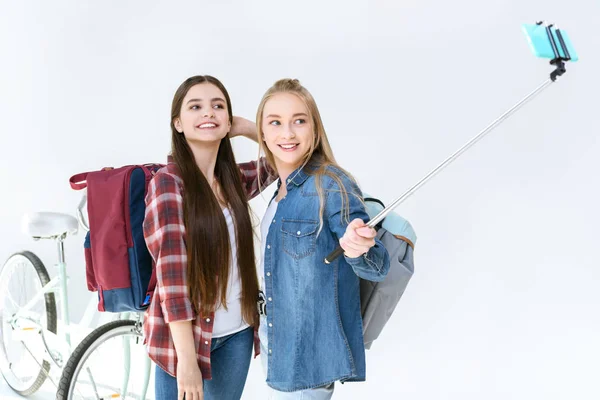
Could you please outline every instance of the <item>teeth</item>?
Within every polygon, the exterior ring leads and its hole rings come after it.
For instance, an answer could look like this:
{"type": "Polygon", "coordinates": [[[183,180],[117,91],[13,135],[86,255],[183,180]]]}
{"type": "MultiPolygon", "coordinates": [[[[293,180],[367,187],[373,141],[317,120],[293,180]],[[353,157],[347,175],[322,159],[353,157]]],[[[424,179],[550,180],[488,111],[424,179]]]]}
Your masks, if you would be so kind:
{"type": "Polygon", "coordinates": [[[296,144],[292,145],[280,145],[282,148],[287,149],[291,149],[297,146],[296,144]]]}
{"type": "Polygon", "coordinates": [[[216,127],[216,125],[212,123],[205,123],[200,125],[200,128],[212,128],[216,127]]]}

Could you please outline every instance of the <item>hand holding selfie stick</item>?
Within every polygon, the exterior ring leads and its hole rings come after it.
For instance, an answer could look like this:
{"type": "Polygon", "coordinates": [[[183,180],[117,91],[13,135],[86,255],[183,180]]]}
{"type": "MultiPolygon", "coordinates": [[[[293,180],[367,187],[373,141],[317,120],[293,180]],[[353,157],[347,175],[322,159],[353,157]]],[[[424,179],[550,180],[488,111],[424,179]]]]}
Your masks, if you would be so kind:
{"type": "MultiPolygon", "coordinates": [[[[552,29],[554,25],[544,25],[542,21],[532,25],[523,25],[533,52],[539,57],[551,58],[550,64],[556,67],[547,80],[507,111],[495,120],[462,147],[449,157],[377,215],[368,222],[367,227],[373,228],[400,204],[408,198],[429,180],[506,119],[525,104],[555,81],[566,72],[565,61],[578,60],[567,37],[557,28],[552,29]]],[[[329,264],[343,254],[344,250],[339,246],[325,258],[325,263],[329,264]]]]}

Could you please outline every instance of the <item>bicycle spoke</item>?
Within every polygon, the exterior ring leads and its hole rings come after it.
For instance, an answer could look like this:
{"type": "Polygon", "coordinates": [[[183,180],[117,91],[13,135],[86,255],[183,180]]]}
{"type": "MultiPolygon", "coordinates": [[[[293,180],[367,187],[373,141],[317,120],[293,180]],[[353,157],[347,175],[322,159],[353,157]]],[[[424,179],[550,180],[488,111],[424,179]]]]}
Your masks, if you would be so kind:
{"type": "Polygon", "coordinates": [[[95,395],[98,400],[100,400],[99,394],[98,393],[97,386],[93,378],[93,374],[91,373],[91,369],[88,367],[86,367],[86,371],[87,373],[93,388],[95,395]]]}
{"type": "Polygon", "coordinates": [[[6,300],[7,298],[16,308],[17,309],[21,307],[12,297],[10,293],[11,292],[7,290],[6,292],[7,294],[6,300]]]}

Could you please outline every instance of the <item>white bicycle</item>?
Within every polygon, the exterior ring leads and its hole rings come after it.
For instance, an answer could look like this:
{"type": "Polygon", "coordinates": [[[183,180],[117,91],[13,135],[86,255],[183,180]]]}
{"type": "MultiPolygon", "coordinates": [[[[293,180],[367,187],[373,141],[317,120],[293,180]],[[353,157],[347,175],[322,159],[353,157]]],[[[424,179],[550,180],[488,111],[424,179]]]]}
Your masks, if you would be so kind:
{"type": "Polygon", "coordinates": [[[24,251],[13,254],[7,259],[0,272],[0,371],[8,384],[14,391],[23,396],[27,396],[36,392],[48,378],[58,387],[55,379],[61,372],[72,352],[71,343],[73,328],[80,327],[90,331],[92,321],[96,313],[97,299],[96,295],[91,296],[85,312],[78,324],[72,325],[70,320],[64,242],[68,236],[77,234],[80,224],[84,229],[89,230],[83,217],[82,210],[86,200],[85,195],[77,210],[78,219],[71,215],[48,212],[31,213],[23,217],[22,231],[35,240],[50,240],[55,242],[58,250],[57,275],[51,279],[43,262],[32,251],[24,251]],[[52,364],[56,373],[50,374],[52,364]],[[58,307],[60,307],[60,320],[58,320],[58,307]]]}

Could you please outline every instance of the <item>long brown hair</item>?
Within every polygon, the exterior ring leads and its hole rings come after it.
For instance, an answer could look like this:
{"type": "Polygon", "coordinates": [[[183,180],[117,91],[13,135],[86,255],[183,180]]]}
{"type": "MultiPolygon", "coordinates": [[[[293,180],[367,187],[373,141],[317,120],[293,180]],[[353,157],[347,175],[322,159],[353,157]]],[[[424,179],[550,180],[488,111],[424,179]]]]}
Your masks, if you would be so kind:
{"type": "MultiPolygon", "coordinates": [[[[283,78],[277,81],[270,87],[264,95],[257,110],[256,121],[259,138],[259,155],[264,151],[267,161],[273,169],[276,169],[275,159],[273,154],[262,140],[264,134],[262,126],[264,109],[268,100],[278,93],[290,93],[296,95],[307,107],[309,119],[312,125],[314,134],[311,146],[303,161],[302,168],[310,164],[310,168],[303,169],[309,175],[314,175],[316,187],[320,202],[319,217],[319,234],[323,225],[323,216],[325,204],[325,194],[322,185],[322,177],[327,176],[334,180],[339,190],[329,189],[329,191],[336,191],[340,193],[341,199],[341,217],[344,222],[349,223],[349,194],[340,177],[331,171],[329,167],[334,167],[343,173],[351,182],[356,183],[352,175],[341,167],[335,160],[332,149],[329,143],[317,104],[310,92],[296,79],[283,78]]],[[[352,191],[350,194],[363,201],[359,194],[352,191]]]]}
{"type": "MultiPolygon", "coordinates": [[[[182,83],[174,95],[171,112],[172,155],[184,185],[183,204],[188,262],[187,267],[187,278],[189,294],[193,307],[204,316],[215,309],[218,302],[227,308],[226,296],[229,278],[229,266],[231,261],[236,262],[236,256],[232,255],[227,224],[220,205],[208,181],[197,165],[190,146],[183,133],[179,133],[175,127],[175,122],[180,116],[183,101],[189,90],[195,85],[205,83],[212,84],[221,90],[226,100],[230,124],[233,117],[231,102],[228,92],[219,80],[211,76],[192,76],[182,83]]],[[[253,230],[250,217],[247,196],[242,184],[241,175],[235,160],[229,136],[225,136],[220,142],[214,174],[221,186],[223,199],[231,209],[236,230],[237,250],[237,265],[241,279],[242,293],[241,303],[243,319],[249,324],[254,326],[257,322],[256,302],[258,294],[258,287],[253,240],[253,230]]]]}

